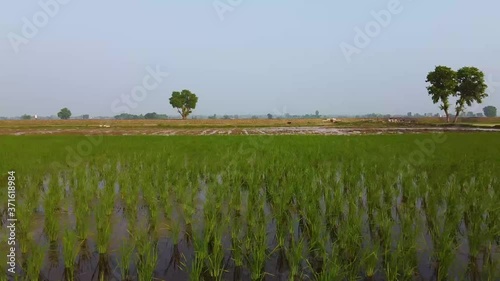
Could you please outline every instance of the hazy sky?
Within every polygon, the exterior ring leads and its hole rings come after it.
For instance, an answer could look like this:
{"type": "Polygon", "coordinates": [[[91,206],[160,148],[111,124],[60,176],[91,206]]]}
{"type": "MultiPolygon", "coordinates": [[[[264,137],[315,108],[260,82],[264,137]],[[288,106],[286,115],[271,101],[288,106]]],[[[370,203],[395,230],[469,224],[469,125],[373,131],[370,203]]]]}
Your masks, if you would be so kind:
{"type": "MultiPolygon", "coordinates": [[[[399,0],[372,0],[366,1],[298,0],[253,1],[247,0],[194,1],[178,0],[66,0],[16,1],[0,0],[0,116],[14,116],[23,114],[54,115],[63,107],[71,108],[73,115],[86,114],[112,116],[124,108],[121,97],[141,88],[145,79],[149,89],[130,111],[135,114],[151,112],[176,114],[167,101],[173,90],[189,89],[199,96],[199,103],[194,114],[255,114],[278,113],[303,114],[310,113],[337,114],[431,112],[439,111],[427,95],[425,77],[436,65],[447,65],[456,69],[463,66],[478,66],[489,78],[490,96],[484,103],[500,107],[500,41],[498,34],[500,2],[496,0],[473,1],[467,0],[399,0]],[[160,84],[148,77],[148,67],[170,73],[160,84]],[[371,33],[370,42],[355,42],[356,27],[364,31],[367,24],[371,33]],[[348,60],[341,49],[342,42],[358,49],[348,60]],[[392,19],[381,16],[378,24],[369,23],[377,18],[371,13],[382,11],[392,19]],[[28,26],[32,24],[39,30],[34,32],[28,26]]],[[[484,104],[471,108],[479,113],[484,104]]]]}

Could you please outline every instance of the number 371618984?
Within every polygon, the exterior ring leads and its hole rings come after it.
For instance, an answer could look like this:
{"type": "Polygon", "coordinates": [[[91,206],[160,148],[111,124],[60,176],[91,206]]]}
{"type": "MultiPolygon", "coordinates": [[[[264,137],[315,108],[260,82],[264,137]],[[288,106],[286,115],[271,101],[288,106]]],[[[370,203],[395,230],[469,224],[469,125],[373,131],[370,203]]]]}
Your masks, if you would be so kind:
{"type": "Polygon", "coordinates": [[[15,202],[16,194],[15,195],[16,187],[16,182],[15,171],[9,171],[7,181],[8,179],[8,200],[9,206],[8,204],[9,210],[7,211],[11,212],[16,210],[10,210],[11,207],[15,207],[14,203],[11,202],[15,202]]]}

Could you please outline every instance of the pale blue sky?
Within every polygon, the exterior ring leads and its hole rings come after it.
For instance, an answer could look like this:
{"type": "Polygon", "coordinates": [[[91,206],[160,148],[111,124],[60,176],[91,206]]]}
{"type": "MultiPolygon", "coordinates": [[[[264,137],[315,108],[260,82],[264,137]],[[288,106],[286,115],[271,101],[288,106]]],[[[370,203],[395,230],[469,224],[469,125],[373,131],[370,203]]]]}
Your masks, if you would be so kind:
{"type": "MultiPolygon", "coordinates": [[[[355,27],[363,29],[373,18],[370,12],[385,9],[391,0],[342,1],[320,0],[313,1],[297,0],[254,1],[244,0],[221,18],[213,7],[214,1],[147,0],[125,1],[70,0],[25,44],[19,45],[19,53],[15,53],[8,36],[12,32],[22,36],[23,17],[30,19],[42,9],[36,0],[15,1],[0,0],[0,116],[14,116],[24,114],[53,115],[62,107],[69,107],[75,115],[84,114],[114,116],[111,104],[123,94],[129,94],[134,87],[140,85],[147,74],[146,66],[158,67],[171,74],[130,113],[156,112],[176,115],[167,101],[173,90],[190,89],[200,97],[195,114],[260,114],[286,112],[293,114],[313,113],[317,110],[324,114],[342,114],[428,112],[438,112],[438,105],[433,105],[426,91],[425,75],[437,65],[447,65],[451,67],[476,66],[495,82],[500,80],[500,39],[498,35],[500,2],[492,0],[479,1],[461,0],[400,0],[403,11],[393,15],[391,20],[360,54],[353,55],[349,64],[339,47],[342,42],[354,45],[355,27]]],[[[486,102],[471,109],[478,113],[486,103],[500,107],[500,83],[496,85],[486,102]]]]}

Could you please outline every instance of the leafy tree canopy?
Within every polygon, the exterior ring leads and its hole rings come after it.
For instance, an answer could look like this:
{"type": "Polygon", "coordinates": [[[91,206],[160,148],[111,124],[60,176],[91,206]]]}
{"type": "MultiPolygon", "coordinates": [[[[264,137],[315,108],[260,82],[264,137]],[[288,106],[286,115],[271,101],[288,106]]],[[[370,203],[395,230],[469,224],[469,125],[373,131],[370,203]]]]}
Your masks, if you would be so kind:
{"type": "Polygon", "coordinates": [[[454,95],[457,87],[457,81],[456,77],[457,73],[449,67],[443,66],[436,66],[434,71],[429,72],[427,76],[426,82],[430,84],[427,88],[428,92],[432,99],[434,104],[441,102],[440,109],[444,111],[448,122],[449,120],[449,97],[454,95]]]}
{"type": "Polygon", "coordinates": [[[497,115],[497,108],[493,106],[487,106],[483,108],[484,115],[487,117],[496,117],[497,115]]]}
{"type": "Polygon", "coordinates": [[[486,92],[487,86],[484,79],[484,73],[475,67],[463,67],[457,71],[457,85],[456,89],[455,94],[458,98],[456,105],[456,109],[455,122],[457,121],[459,114],[464,111],[465,105],[470,106],[475,102],[482,103],[482,100],[488,96],[486,92]]]}
{"type": "Polygon", "coordinates": [[[61,109],[59,113],[56,115],[61,119],[66,120],[70,118],[72,114],[70,110],[68,108],[65,108],[61,109]]]}
{"type": "Polygon", "coordinates": [[[169,100],[172,107],[177,109],[182,118],[182,119],[186,119],[192,112],[193,109],[195,109],[198,101],[198,96],[197,98],[196,94],[192,93],[188,90],[183,90],[180,92],[173,91],[171,98],[169,100]]]}

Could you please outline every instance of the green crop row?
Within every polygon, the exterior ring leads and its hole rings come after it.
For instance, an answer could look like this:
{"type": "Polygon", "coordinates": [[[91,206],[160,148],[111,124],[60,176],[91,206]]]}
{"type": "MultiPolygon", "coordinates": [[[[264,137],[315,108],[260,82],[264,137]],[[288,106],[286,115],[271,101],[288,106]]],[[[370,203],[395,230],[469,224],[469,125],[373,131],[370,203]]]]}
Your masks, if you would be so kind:
{"type": "MultiPolygon", "coordinates": [[[[500,134],[447,134],[444,141],[436,142],[436,135],[360,136],[355,137],[289,136],[245,137],[241,136],[197,137],[107,137],[83,154],[70,155],[68,151],[86,141],[85,137],[1,137],[0,142],[1,169],[6,172],[14,169],[18,178],[17,201],[18,233],[20,280],[36,280],[50,268],[50,260],[57,262],[58,246],[65,269],[64,279],[77,280],[80,262],[88,256],[86,247],[94,247],[100,261],[96,263],[101,281],[112,275],[127,280],[149,280],[166,278],[159,271],[166,251],[170,251],[169,269],[187,272],[191,280],[226,280],[230,272],[241,270],[248,273],[251,280],[264,280],[268,277],[284,276],[289,280],[355,280],[359,279],[414,280],[430,275],[437,280],[462,279],[495,280],[500,277],[500,134]],[[168,250],[160,243],[167,240],[171,246],[168,250]]],[[[6,200],[1,204],[2,224],[6,223],[6,200]]]]}

